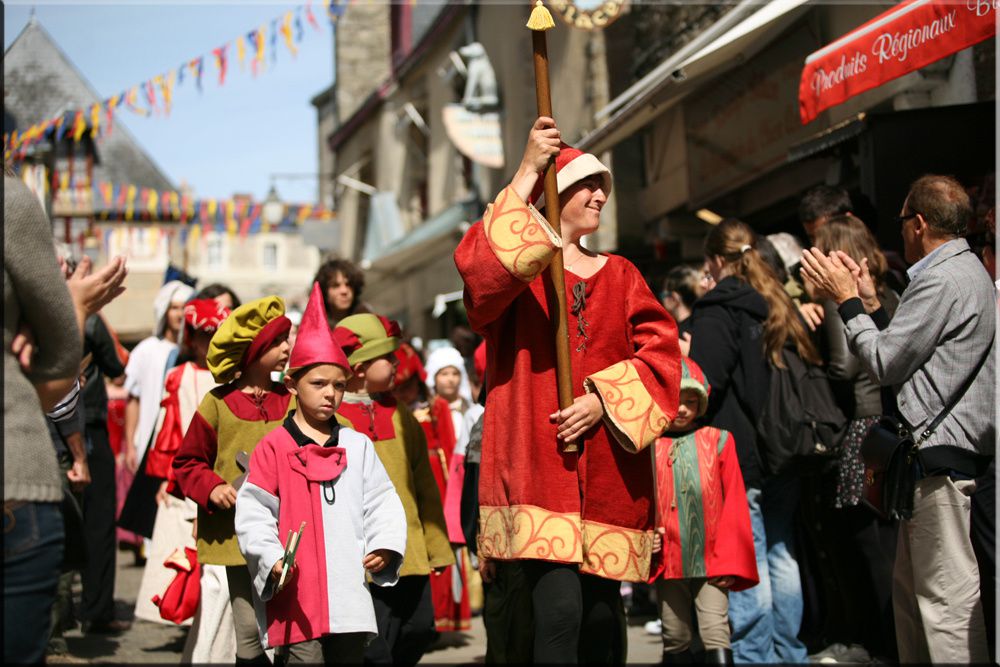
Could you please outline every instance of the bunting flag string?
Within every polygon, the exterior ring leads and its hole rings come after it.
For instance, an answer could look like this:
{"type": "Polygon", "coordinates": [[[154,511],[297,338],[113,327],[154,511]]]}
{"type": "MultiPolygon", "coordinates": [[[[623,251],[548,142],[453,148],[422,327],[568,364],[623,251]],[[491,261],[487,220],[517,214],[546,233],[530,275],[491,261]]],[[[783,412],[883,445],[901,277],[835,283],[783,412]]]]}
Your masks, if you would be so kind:
{"type": "Polygon", "coordinates": [[[244,238],[249,235],[280,229],[300,227],[307,220],[331,221],[337,217],[335,211],[311,204],[286,204],[282,218],[277,225],[271,225],[262,219],[263,203],[244,198],[220,200],[212,198],[197,200],[174,191],[159,191],[149,188],[98,182],[90,189],[86,186],[75,187],[70,185],[68,175],[64,170],[60,175],[55,195],[56,201],[64,197],[59,192],[92,192],[95,220],[101,222],[122,222],[178,223],[183,227],[192,226],[191,233],[200,228],[200,235],[215,232],[244,238]]]}
{"type": "MultiPolygon", "coordinates": [[[[194,78],[196,87],[201,93],[205,54],[190,59],[178,67],[161,73],[82,110],[72,110],[33,125],[29,128],[3,134],[5,157],[10,160],[23,160],[33,145],[44,139],[60,141],[68,137],[78,142],[85,136],[95,140],[112,134],[115,112],[125,109],[140,117],[169,116],[173,102],[175,88],[182,85],[187,74],[194,78]]],[[[264,70],[269,48],[271,64],[277,63],[277,40],[280,35],[287,49],[294,59],[305,36],[303,17],[316,33],[323,30],[314,12],[311,0],[213,49],[209,53],[218,72],[218,86],[224,86],[228,69],[227,57],[233,45],[241,71],[245,71],[246,59],[250,57],[250,67],[253,77],[264,70]],[[248,43],[253,49],[252,56],[248,51],[248,43]]],[[[331,27],[355,0],[322,0],[331,27]]]]}

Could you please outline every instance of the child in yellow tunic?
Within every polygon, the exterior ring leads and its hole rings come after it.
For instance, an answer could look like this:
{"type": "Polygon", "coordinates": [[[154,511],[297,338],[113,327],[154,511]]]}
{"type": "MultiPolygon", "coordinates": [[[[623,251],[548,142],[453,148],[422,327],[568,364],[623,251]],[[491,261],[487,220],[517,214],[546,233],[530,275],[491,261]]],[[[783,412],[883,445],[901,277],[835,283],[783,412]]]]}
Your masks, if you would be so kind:
{"type": "Polygon", "coordinates": [[[264,664],[268,662],[260,641],[251,595],[251,582],[246,563],[239,550],[234,525],[236,492],[245,471],[237,459],[246,462],[258,442],[271,431],[281,425],[294,404],[287,388],[271,381],[271,372],[283,370],[289,355],[288,334],[291,324],[284,314],[284,303],[278,296],[270,296],[245,304],[232,312],[212,338],[207,358],[208,367],[216,381],[223,384],[205,396],[187,431],[173,466],[180,491],[198,504],[197,546],[199,563],[226,566],[236,637],[236,664],[264,664]]]}
{"type": "Polygon", "coordinates": [[[391,588],[371,588],[379,635],[366,649],[366,662],[416,664],[436,636],[429,577],[438,575],[455,561],[446,530],[441,497],[430,466],[423,429],[407,406],[397,403],[390,393],[398,361],[394,353],[399,346],[399,325],[395,322],[373,314],[357,314],[341,320],[334,333],[348,358],[353,374],[338,413],[338,420],[369,437],[402,502],[407,517],[407,544],[398,584],[391,588]]]}

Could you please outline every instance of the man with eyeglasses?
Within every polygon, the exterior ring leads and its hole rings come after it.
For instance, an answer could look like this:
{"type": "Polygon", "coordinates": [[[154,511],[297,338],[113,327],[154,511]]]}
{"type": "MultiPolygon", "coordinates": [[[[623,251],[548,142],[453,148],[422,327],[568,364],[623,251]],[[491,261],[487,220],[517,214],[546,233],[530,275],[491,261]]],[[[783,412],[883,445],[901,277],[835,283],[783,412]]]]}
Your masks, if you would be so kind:
{"type": "Polygon", "coordinates": [[[919,473],[914,493],[912,516],[900,522],[893,586],[893,599],[900,663],[985,663],[989,660],[980,594],[980,574],[970,538],[970,500],[979,478],[993,459],[995,443],[995,338],[996,293],[992,280],[963,237],[974,212],[964,188],[952,177],[927,175],[912,184],[899,216],[910,281],[891,323],[879,303],[865,262],[859,266],[842,252],[825,256],[814,247],[803,254],[804,277],[837,301],[851,350],[878,383],[895,388],[899,416],[918,444],[919,473]],[[928,436],[929,426],[941,413],[946,415],[928,436]]]}

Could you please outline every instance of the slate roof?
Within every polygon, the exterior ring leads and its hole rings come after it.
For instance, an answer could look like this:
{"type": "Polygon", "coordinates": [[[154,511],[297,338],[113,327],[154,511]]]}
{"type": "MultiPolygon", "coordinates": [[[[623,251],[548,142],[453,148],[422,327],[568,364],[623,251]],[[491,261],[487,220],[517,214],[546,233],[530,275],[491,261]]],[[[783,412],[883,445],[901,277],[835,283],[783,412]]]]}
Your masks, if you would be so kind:
{"type": "MultiPolygon", "coordinates": [[[[94,103],[101,102],[106,98],[98,94],[36,18],[32,17],[4,54],[4,131],[11,115],[19,131],[24,131],[32,125],[49,119],[69,110],[83,109],[86,113],[94,103]]],[[[110,135],[104,134],[97,141],[99,162],[95,167],[95,180],[165,190],[176,189],[167,176],[121,123],[116,122],[110,135]]]]}

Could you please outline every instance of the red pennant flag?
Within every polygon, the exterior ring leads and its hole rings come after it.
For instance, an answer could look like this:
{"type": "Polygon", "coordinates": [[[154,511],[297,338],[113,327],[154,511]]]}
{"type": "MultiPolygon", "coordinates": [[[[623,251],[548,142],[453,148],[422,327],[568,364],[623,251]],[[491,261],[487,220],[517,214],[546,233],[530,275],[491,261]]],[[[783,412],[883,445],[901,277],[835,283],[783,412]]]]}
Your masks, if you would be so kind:
{"type": "Polygon", "coordinates": [[[313,0],[308,0],[305,9],[306,16],[307,20],[312,27],[316,30],[320,30],[321,29],[312,11],[311,6],[311,1],[313,0]]]}
{"type": "Polygon", "coordinates": [[[224,46],[214,49],[212,52],[215,58],[216,65],[219,72],[219,86],[225,85],[224,84],[227,68],[226,50],[228,45],[222,45],[224,46]]]}
{"type": "Polygon", "coordinates": [[[106,108],[107,112],[107,124],[106,135],[110,136],[112,130],[113,124],[114,112],[122,97],[122,95],[115,95],[108,100],[106,108]]]}

